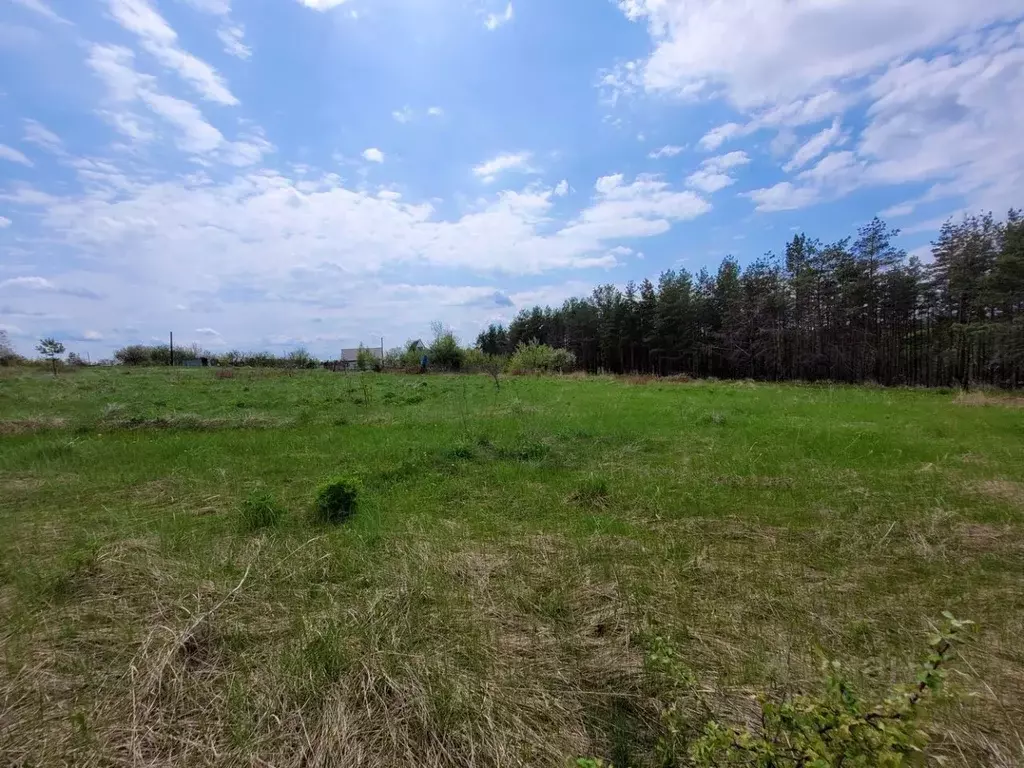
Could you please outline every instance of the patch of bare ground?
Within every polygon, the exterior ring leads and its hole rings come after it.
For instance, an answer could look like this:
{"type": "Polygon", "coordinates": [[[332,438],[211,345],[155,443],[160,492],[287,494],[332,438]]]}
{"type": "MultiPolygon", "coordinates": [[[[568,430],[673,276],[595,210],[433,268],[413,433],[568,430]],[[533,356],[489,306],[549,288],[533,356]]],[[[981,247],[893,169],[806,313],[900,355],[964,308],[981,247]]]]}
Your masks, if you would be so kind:
{"type": "Polygon", "coordinates": [[[1004,479],[991,479],[977,482],[972,489],[978,494],[994,500],[1012,504],[1019,507],[1024,507],[1024,484],[1015,481],[1004,479]]]}
{"type": "Polygon", "coordinates": [[[288,421],[257,414],[250,414],[243,417],[205,417],[188,413],[177,413],[151,417],[107,418],[102,423],[102,427],[107,430],[175,430],[194,431],[236,429],[270,429],[288,426],[288,421]]]}
{"type": "Polygon", "coordinates": [[[962,548],[969,552],[982,554],[993,553],[1012,555],[1024,555],[1024,530],[1019,526],[1014,526],[1006,524],[990,524],[971,522],[964,522],[956,526],[955,530],[956,536],[962,548]]]}
{"type": "Polygon", "coordinates": [[[998,406],[1012,408],[1024,408],[1024,397],[1009,395],[987,393],[982,391],[975,391],[973,392],[962,392],[957,395],[954,400],[955,404],[963,406],[998,406]]]}
{"type": "Polygon", "coordinates": [[[34,418],[0,419],[0,435],[10,435],[29,434],[38,432],[63,429],[67,423],[65,419],[54,417],[35,417],[34,418]]]}
{"type": "Polygon", "coordinates": [[[46,483],[39,475],[31,474],[5,473],[0,473],[0,489],[3,489],[7,493],[20,495],[32,493],[42,487],[46,483]]]}

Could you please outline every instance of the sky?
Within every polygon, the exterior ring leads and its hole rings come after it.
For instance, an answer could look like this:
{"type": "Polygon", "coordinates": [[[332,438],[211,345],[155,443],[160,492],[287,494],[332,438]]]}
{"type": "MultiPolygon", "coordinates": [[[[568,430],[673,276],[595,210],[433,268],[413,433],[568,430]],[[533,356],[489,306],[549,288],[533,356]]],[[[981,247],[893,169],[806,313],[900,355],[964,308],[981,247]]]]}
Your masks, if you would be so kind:
{"type": "Polygon", "coordinates": [[[468,343],[490,322],[508,322],[520,309],[679,269],[715,268],[729,254],[744,264],[783,246],[799,230],[824,240],[839,239],[879,214],[902,232],[898,244],[921,257],[946,217],[1024,205],[1024,6],[1017,0],[218,0],[0,0],[0,325],[23,354],[48,335],[95,362],[126,343],[195,342],[212,351],[304,348],[324,358],[360,343],[397,346],[410,338],[428,338],[431,321],[446,322],[468,343]]]}

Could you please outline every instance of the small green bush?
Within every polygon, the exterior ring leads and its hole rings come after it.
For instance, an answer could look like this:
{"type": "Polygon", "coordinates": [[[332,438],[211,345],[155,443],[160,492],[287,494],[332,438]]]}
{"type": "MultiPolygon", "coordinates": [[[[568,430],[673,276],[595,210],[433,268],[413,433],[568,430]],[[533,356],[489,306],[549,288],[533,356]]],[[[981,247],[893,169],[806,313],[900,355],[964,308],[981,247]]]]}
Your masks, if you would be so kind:
{"type": "Polygon", "coordinates": [[[243,531],[253,531],[278,525],[285,516],[286,511],[269,492],[261,489],[251,491],[241,503],[238,510],[239,526],[243,531]]]}
{"type": "Polygon", "coordinates": [[[574,370],[576,363],[575,356],[567,349],[553,348],[534,341],[528,344],[520,343],[508,364],[508,372],[515,374],[548,373],[562,373],[574,370]]]}
{"type": "Polygon", "coordinates": [[[685,733],[694,724],[687,714],[695,708],[686,700],[696,694],[695,679],[668,644],[657,641],[648,657],[648,667],[670,681],[668,699],[662,711],[662,734],[657,748],[663,765],[677,765],[689,758],[690,763],[701,768],[715,768],[723,765],[780,768],[851,766],[899,766],[917,763],[929,738],[922,721],[931,702],[938,696],[961,635],[973,625],[945,613],[945,624],[929,639],[929,652],[919,666],[914,683],[893,686],[885,696],[866,696],[855,690],[836,661],[826,665],[824,687],[815,692],[779,699],[761,695],[761,717],[741,725],[725,725],[712,717],[698,734],[685,733]]]}
{"type": "Polygon", "coordinates": [[[316,497],[316,510],[322,521],[333,523],[341,523],[350,517],[356,510],[361,485],[358,480],[352,477],[337,477],[321,486],[316,497]]]}
{"type": "Polygon", "coordinates": [[[435,339],[427,354],[431,365],[446,371],[460,371],[463,367],[465,352],[459,345],[458,340],[452,331],[447,329],[443,330],[437,329],[435,333],[435,339]]]}

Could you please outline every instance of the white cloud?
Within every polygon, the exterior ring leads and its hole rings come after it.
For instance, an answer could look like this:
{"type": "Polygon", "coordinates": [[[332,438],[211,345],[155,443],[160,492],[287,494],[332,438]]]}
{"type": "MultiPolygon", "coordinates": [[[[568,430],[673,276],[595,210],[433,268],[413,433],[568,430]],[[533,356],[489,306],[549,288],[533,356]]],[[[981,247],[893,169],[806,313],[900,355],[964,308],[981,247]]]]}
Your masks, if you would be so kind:
{"type": "Polygon", "coordinates": [[[612,68],[603,70],[598,73],[598,79],[596,84],[600,92],[602,103],[614,108],[622,97],[634,95],[643,86],[642,69],[638,61],[617,62],[612,68]]]}
{"type": "Polygon", "coordinates": [[[56,287],[48,280],[42,277],[30,276],[22,277],[8,279],[0,282],[0,288],[8,288],[12,287],[23,288],[31,290],[52,290],[56,287]]]}
{"type": "Polygon", "coordinates": [[[244,27],[239,24],[232,24],[220,27],[217,33],[219,38],[224,46],[225,52],[240,59],[247,59],[251,57],[252,53],[251,49],[244,42],[244,27]]]}
{"type": "Polygon", "coordinates": [[[143,126],[141,118],[131,110],[130,103],[140,102],[175,131],[175,144],[181,151],[199,155],[207,155],[233,165],[244,165],[258,162],[265,152],[272,150],[272,146],[260,136],[247,137],[235,142],[227,140],[219,130],[205,119],[200,109],[190,102],[165,94],[157,89],[155,77],[138,73],[134,67],[134,54],[128,49],[117,46],[92,45],[86,62],[106,85],[111,108],[101,110],[101,114],[126,137],[141,141],[153,139],[153,132],[143,126]]]}
{"type": "Polygon", "coordinates": [[[440,117],[444,115],[444,111],[441,107],[437,106],[432,106],[427,109],[427,115],[434,117],[440,117]]]}
{"type": "Polygon", "coordinates": [[[297,0],[303,5],[314,10],[323,12],[344,4],[347,0],[297,0]]]}
{"type": "Polygon", "coordinates": [[[367,161],[378,163],[383,163],[385,158],[384,152],[377,148],[369,148],[363,151],[362,156],[367,161]]]}
{"type": "Polygon", "coordinates": [[[736,180],[726,172],[732,169],[748,164],[750,160],[747,154],[743,151],[734,151],[727,154],[706,159],[702,164],[701,168],[689,176],[686,181],[688,186],[711,194],[733,184],[736,180]]]}
{"type": "Polygon", "coordinates": [[[484,25],[488,30],[492,31],[507,23],[513,19],[513,7],[510,1],[506,7],[503,13],[499,14],[492,13],[487,16],[485,20],[484,25]]]}
{"type": "Polygon", "coordinates": [[[916,208],[916,205],[912,202],[908,202],[895,205],[883,210],[880,214],[881,217],[886,218],[894,218],[903,217],[912,214],[916,208]]]}
{"type": "MultiPolygon", "coordinates": [[[[891,216],[908,215],[920,204],[954,197],[967,202],[967,208],[997,210],[1016,204],[1024,181],[1024,148],[1017,139],[1018,127],[1024,119],[1024,47],[1013,38],[1024,29],[1023,25],[1015,31],[994,29],[959,51],[929,59],[917,58],[895,64],[869,85],[867,120],[853,150],[828,154],[812,168],[798,174],[796,181],[770,197],[768,206],[790,208],[836,198],[860,187],[916,182],[929,184],[924,196],[885,212],[891,216]]],[[[930,221],[920,231],[935,229],[930,221]]]]}
{"type": "Polygon", "coordinates": [[[569,185],[567,180],[564,179],[558,183],[553,191],[554,195],[559,197],[563,197],[567,195],[570,189],[569,185]]]}
{"type": "Polygon", "coordinates": [[[187,4],[202,12],[218,16],[225,16],[231,13],[231,0],[185,0],[187,4]]]}
{"type": "Polygon", "coordinates": [[[858,161],[855,153],[848,151],[830,153],[822,158],[815,166],[800,173],[797,178],[801,180],[813,182],[821,186],[829,185],[835,187],[840,187],[844,185],[857,185],[860,176],[864,173],[864,164],[858,161]]]}
{"type": "Polygon", "coordinates": [[[62,140],[57,135],[35,120],[29,119],[23,120],[24,128],[24,140],[52,153],[60,155],[64,152],[62,140]]]}
{"type": "Polygon", "coordinates": [[[8,290],[53,293],[68,296],[93,300],[101,298],[99,294],[84,288],[69,288],[60,286],[48,279],[38,276],[23,276],[0,281],[0,290],[8,290]]]}
{"type": "Polygon", "coordinates": [[[71,23],[55,12],[42,0],[13,0],[14,3],[30,10],[47,18],[52,21],[64,24],[69,24],[71,23]]]}
{"type": "Polygon", "coordinates": [[[177,145],[182,151],[199,154],[211,152],[221,146],[225,140],[220,131],[204,119],[200,110],[191,103],[165,94],[143,89],[139,95],[142,100],[152,111],[165,119],[179,131],[177,145]]]}
{"type": "Polygon", "coordinates": [[[96,113],[105,120],[117,131],[135,143],[143,144],[153,140],[155,134],[148,126],[145,118],[128,110],[123,109],[116,111],[100,109],[96,113]]]}
{"type": "Polygon", "coordinates": [[[792,210],[804,207],[818,200],[818,192],[811,188],[799,188],[788,182],[781,182],[773,187],[755,190],[745,195],[755,202],[757,211],[768,212],[792,210]]]}
{"type": "Polygon", "coordinates": [[[224,51],[228,54],[244,60],[251,57],[252,51],[244,42],[244,26],[233,22],[230,17],[231,9],[231,0],[184,0],[198,11],[220,18],[220,25],[217,31],[217,35],[224,47],[224,51]]]}
{"type": "Polygon", "coordinates": [[[13,222],[8,218],[0,215],[0,229],[5,229],[11,226],[13,222]]]}
{"type": "Polygon", "coordinates": [[[531,153],[523,151],[515,153],[503,153],[472,168],[472,173],[486,183],[491,183],[502,173],[506,172],[529,173],[536,173],[535,169],[530,166],[531,153]]]}
{"type": "MultiPolygon", "coordinates": [[[[413,263],[513,273],[536,273],[554,269],[607,265],[607,250],[622,239],[663,234],[675,223],[690,220],[710,210],[710,204],[690,191],[677,191],[656,177],[642,176],[629,183],[620,174],[598,180],[592,202],[569,221],[552,220],[554,189],[532,188],[520,192],[504,191],[455,220],[439,220],[429,203],[414,204],[345,188],[337,175],[322,176],[313,187],[266,171],[238,176],[220,185],[203,176],[133,186],[115,197],[101,189],[40,204],[44,229],[80,250],[102,254],[109,269],[129,268],[170,292],[195,289],[194,274],[205,274],[208,285],[235,277],[257,282],[268,291],[301,295],[281,282],[296,269],[337,269],[346,274],[371,273],[384,267],[413,263]]],[[[333,282],[321,274],[310,283],[318,289],[333,282]]]]}
{"type": "Polygon", "coordinates": [[[727,141],[743,133],[744,127],[736,123],[727,123],[713,129],[703,136],[698,143],[700,148],[709,151],[714,151],[727,141]]]}
{"type": "Polygon", "coordinates": [[[734,179],[728,175],[712,169],[700,169],[688,177],[686,181],[687,185],[710,194],[718,191],[734,183],[734,179]]]}
{"type": "Polygon", "coordinates": [[[695,218],[709,211],[712,206],[697,195],[689,191],[677,192],[670,189],[668,184],[654,176],[642,175],[627,186],[621,173],[598,179],[595,185],[596,202],[582,212],[578,219],[559,233],[563,236],[569,233],[599,240],[603,239],[652,236],[669,231],[672,221],[683,221],[695,218]]]}
{"type": "Polygon", "coordinates": [[[786,181],[769,188],[758,189],[744,195],[755,202],[758,211],[777,211],[797,209],[842,196],[863,183],[863,179],[866,172],[865,163],[859,160],[854,152],[844,151],[828,154],[814,166],[797,174],[796,183],[786,181]]]}
{"type": "Polygon", "coordinates": [[[634,20],[646,18],[655,47],[644,70],[646,88],[657,91],[678,91],[695,82],[710,81],[724,88],[729,98],[743,109],[817,93],[834,83],[871,72],[899,58],[944,43],[959,33],[1021,16],[1019,0],[989,0],[977,5],[957,0],[832,0],[824,5],[818,0],[762,0],[756,3],[727,0],[627,0],[619,5],[634,20]]]}
{"type": "Polygon", "coordinates": [[[802,167],[819,156],[841,138],[840,120],[836,118],[830,127],[823,130],[812,137],[796,151],[792,158],[784,167],[785,172],[791,172],[802,167]]]}
{"type": "Polygon", "coordinates": [[[415,116],[414,112],[410,107],[406,106],[401,109],[392,111],[392,116],[394,120],[400,123],[407,123],[413,120],[415,116]]]}
{"type": "Polygon", "coordinates": [[[780,132],[771,143],[775,153],[791,152],[796,127],[830,121],[798,148],[783,170],[793,174],[847,139],[853,144],[853,156],[837,153],[811,173],[754,193],[767,209],[834,199],[860,186],[928,183],[930,200],[956,196],[972,208],[1003,208],[1017,203],[1024,178],[1024,150],[1017,139],[1024,103],[1024,27],[1019,0],[991,0],[973,4],[955,0],[765,0],[756,3],[727,0],[618,0],[626,17],[646,23],[654,47],[649,57],[638,65],[634,81],[650,92],[728,100],[745,118],[710,131],[701,141],[702,148],[714,151],[726,141],[767,128],[780,132]],[[866,126],[859,117],[840,119],[851,110],[866,110],[866,126]],[[827,179],[824,171],[841,162],[837,178],[827,179]],[[840,133],[844,123],[850,135],[840,133]]]}
{"type": "Polygon", "coordinates": [[[105,338],[100,332],[93,330],[85,330],[82,335],[82,340],[87,341],[101,341],[105,338]]]}
{"type": "Polygon", "coordinates": [[[152,8],[147,0],[107,0],[112,15],[121,26],[139,37],[143,48],[165,67],[175,71],[185,80],[190,83],[204,99],[226,105],[238,105],[238,101],[231,93],[223,79],[211,66],[183,50],[177,44],[178,36],[163,18],[152,8]]]}
{"type": "MultiPolygon", "coordinates": [[[[655,176],[624,177],[618,174],[601,178],[571,215],[563,212],[569,201],[556,198],[557,188],[534,183],[519,191],[506,190],[478,198],[462,215],[444,216],[429,202],[408,201],[388,187],[351,187],[338,176],[308,168],[288,176],[265,170],[230,174],[230,168],[150,180],[131,174],[138,158],[121,156],[79,162],[78,172],[96,174],[83,190],[54,197],[25,194],[18,204],[35,208],[29,213],[52,248],[67,248],[78,263],[103,265],[95,272],[23,277],[1,287],[12,304],[37,292],[48,293],[77,326],[102,328],[111,347],[156,336],[171,323],[182,324],[179,306],[196,319],[188,327],[213,329],[240,346],[257,345],[287,329],[287,339],[304,339],[314,351],[341,346],[340,335],[387,336],[389,346],[410,335],[426,334],[423,306],[445,306],[443,317],[472,339],[481,323],[498,317],[508,322],[520,306],[549,288],[538,288],[517,295],[479,286],[388,286],[385,275],[435,267],[484,274],[538,274],[554,270],[605,269],[624,259],[635,238],[657,236],[710,210],[706,201],[655,176]],[[308,331],[314,318],[333,331],[308,331]],[[127,186],[118,187],[117,174],[130,176],[127,186]],[[103,302],[77,300],[104,295],[103,302]],[[339,282],[349,289],[339,295],[339,282]]],[[[593,276],[573,281],[560,274],[551,294],[567,290],[570,283],[593,284],[593,276]]],[[[28,329],[38,334],[49,330],[42,324],[28,329]]],[[[349,347],[369,339],[353,338],[343,344],[349,347]]]]}
{"type": "Polygon", "coordinates": [[[21,152],[16,149],[0,143],[0,159],[6,160],[31,167],[35,164],[21,152]]]}
{"type": "Polygon", "coordinates": [[[734,151],[729,153],[715,157],[709,158],[703,162],[703,166],[722,170],[728,170],[737,167],[749,164],[751,160],[745,151],[734,151]]]}
{"type": "Polygon", "coordinates": [[[649,153],[648,157],[652,159],[658,159],[666,157],[674,157],[684,152],[686,147],[674,145],[666,145],[649,153]]]}

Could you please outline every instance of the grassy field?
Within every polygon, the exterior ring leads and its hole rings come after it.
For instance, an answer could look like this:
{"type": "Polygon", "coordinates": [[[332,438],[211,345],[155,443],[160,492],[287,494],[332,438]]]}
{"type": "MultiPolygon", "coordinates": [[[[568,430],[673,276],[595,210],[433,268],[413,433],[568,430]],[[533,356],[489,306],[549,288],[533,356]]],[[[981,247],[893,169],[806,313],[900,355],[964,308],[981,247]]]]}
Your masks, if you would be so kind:
{"type": "Polygon", "coordinates": [[[620,766],[650,764],[658,710],[643,671],[645,644],[654,633],[670,639],[727,721],[748,717],[754,691],[792,692],[816,684],[821,655],[843,661],[861,686],[881,688],[912,675],[932,621],[947,609],[980,625],[951,678],[964,696],[936,710],[929,758],[952,764],[1014,766],[1024,760],[1024,415],[1020,400],[929,391],[590,378],[491,378],[260,371],[105,369],[53,376],[0,372],[0,763],[5,765],[564,766],[579,754],[605,757],[620,766]],[[338,473],[358,475],[364,486],[357,515],[341,526],[320,525],[310,513],[319,482],[338,473]],[[262,490],[284,510],[276,526],[254,529],[241,502],[262,490]]]}

